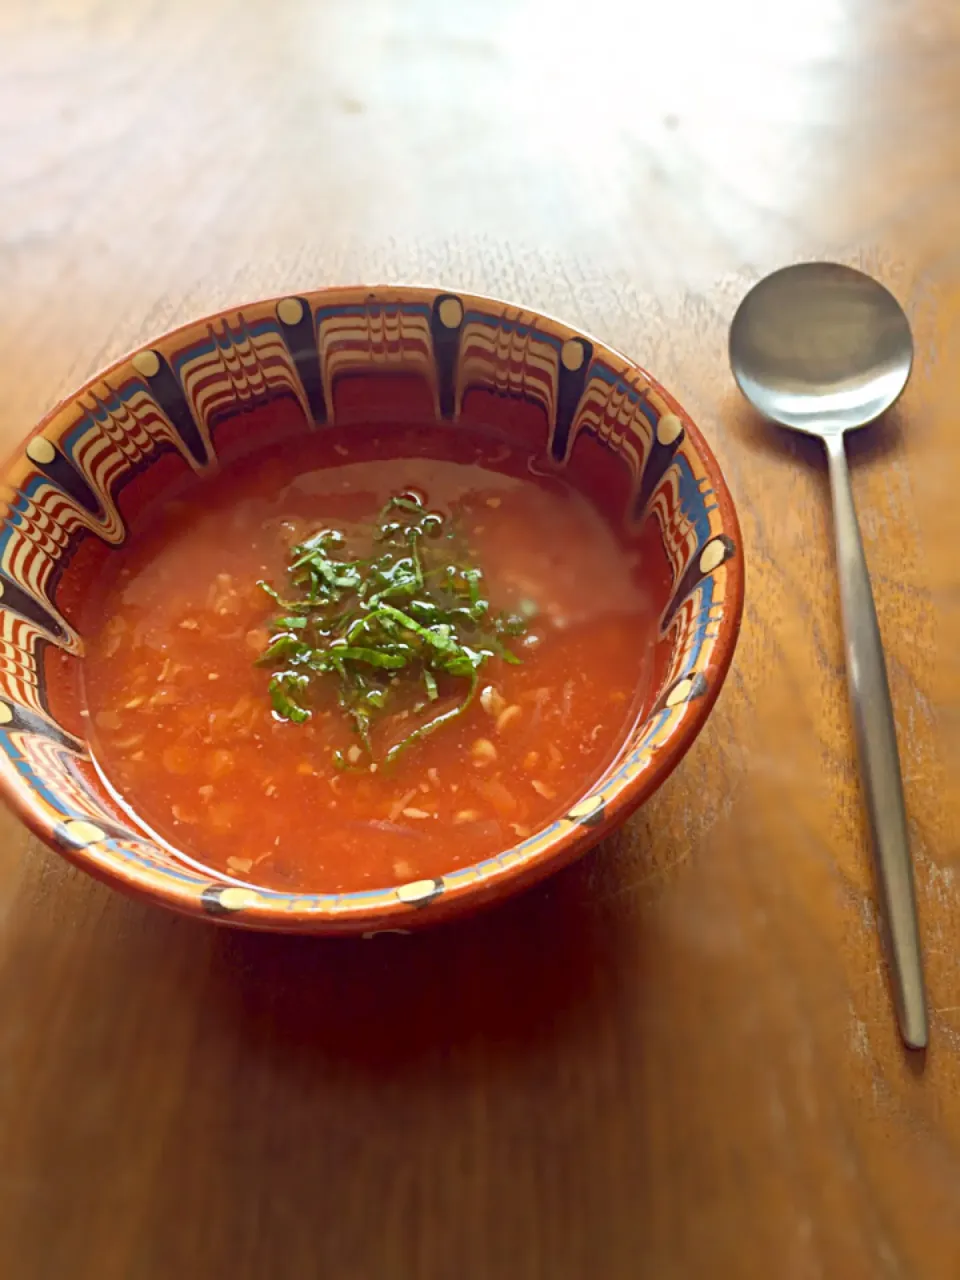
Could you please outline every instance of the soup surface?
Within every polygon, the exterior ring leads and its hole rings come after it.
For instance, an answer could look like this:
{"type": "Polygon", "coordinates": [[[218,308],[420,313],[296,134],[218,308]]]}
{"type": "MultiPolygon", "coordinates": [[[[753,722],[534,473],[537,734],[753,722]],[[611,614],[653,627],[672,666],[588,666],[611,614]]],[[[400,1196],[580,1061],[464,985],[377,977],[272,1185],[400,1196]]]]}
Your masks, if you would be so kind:
{"type": "MultiPolygon", "coordinates": [[[[238,881],[294,892],[356,890],[435,876],[502,851],[557,818],[586,794],[611,763],[638,711],[637,694],[648,682],[650,611],[630,561],[608,525],[586,498],[523,451],[490,434],[434,427],[321,431],[232,463],[217,478],[194,481],[164,504],[111,560],[86,611],[85,697],[97,765],[111,789],[154,834],[183,855],[238,881]],[[340,659],[305,665],[327,641],[304,598],[323,575],[304,586],[304,548],[323,544],[338,561],[382,565],[384,522],[400,517],[394,544],[402,545],[418,509],[430,512],[438,542],[418,544],[417,572],[454,575],[477,603],[460,636],[474,674],[449,656],[458,634],[438,624],[426,638],[386,611],[389,634],[361,622],[348,632],[359,659],[377,663],[394,652],[414,655],[403,669],[354,667],[366,673],[344,698],[346,676],[340,659]],[[370,719],[355,716],[357,688],[369,699],[370,719]],[[288,660],[312,675],[285,683],[288,660]]],[[[339,641],[371,603],[357,601],[355,579],[321,565],[344,618],[339,641]]]]}

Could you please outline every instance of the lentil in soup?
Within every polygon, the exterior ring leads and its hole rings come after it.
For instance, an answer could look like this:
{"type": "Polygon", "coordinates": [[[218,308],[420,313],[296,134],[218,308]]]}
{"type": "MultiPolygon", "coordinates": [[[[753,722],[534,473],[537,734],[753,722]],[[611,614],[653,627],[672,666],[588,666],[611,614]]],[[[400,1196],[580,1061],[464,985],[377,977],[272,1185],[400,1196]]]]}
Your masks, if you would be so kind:
{"type": "Polygon", "coordinates": [[[613,761],[636,714],[649,660],[650,611],[623,549],[597,509],[571,485],[501,438],[472,429],[435,427],[326,430],[233,462],[217,478],[190,481],[113,556],[88,611],[85,693],[97,766],[114,793],[161,839],[183,855],[238,881],[293,892],[348,891],[432,877],[496,854],[555,820],[586,794],[613,761]]]}

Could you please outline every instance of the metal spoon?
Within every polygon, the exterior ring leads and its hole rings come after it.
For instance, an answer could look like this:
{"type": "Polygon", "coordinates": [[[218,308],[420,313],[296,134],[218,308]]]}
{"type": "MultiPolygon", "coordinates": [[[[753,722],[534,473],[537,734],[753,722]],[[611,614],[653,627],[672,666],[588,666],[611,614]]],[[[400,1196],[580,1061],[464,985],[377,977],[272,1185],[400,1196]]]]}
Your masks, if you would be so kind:
{"type": "Polygon", "coordinates": [[[821,438],[826,446],[833,504],[849,691],[855,723],[862,778],[873,841],[882,908],[892,959],[894,997],[902,1036],[908,1047],[925,1048],[929,1036],[913,882],[894,720],[880,633],[854,505],[843,434],[871,423],[895,402],[910,377],[914,346],[907,318],[893,295],[868,275],[835,263],[804,263],[779,270],[759,282],[742,300],[730,328],[729,353],[734,377],[747,399],[769,420],[821,438]]]}

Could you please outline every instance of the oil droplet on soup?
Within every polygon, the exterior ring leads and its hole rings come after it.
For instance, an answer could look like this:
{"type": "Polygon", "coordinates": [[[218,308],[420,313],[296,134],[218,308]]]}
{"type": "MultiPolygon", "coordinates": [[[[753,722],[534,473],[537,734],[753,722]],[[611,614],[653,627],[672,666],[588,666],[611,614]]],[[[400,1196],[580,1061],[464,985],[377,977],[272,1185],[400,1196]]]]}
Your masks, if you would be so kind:
{"type": "MultiPolygon", "coordinates": [[[[328,430],[233,463],[216,478],[191,482],[136,529],[86,603],[85,692],[97,765],[113,792],[158,836],[189,859],[245,882],[291,892],[345,892],[437,876],[501,852],[550,824],[583,798],[613,761],[636,715],[650,660],[650,609],[613,530],[588,500],[559,475],[534,474],[527,455],[496,437],[465,429],[399,428],[328,430]],[[360,745],[355,727],[337,704],[336,690],[315,699],[304,724],[277,716],[269,694],[271,671],[255,664],[269,641],[278,607],[257,584],[262,580],[285,589],[292,548],[321,529],[338,529],[359,548],[389,499],[409,490],[458,530],[473,566],[481,569],[491,611],[527,614],[526,628],[508,642],[518,664],[493,655],[479,669],[477,695],[463,713],[388,762],[360,745]]],[[[422,713],[426,700],[408,706],[411,717],[422,713]]]]}

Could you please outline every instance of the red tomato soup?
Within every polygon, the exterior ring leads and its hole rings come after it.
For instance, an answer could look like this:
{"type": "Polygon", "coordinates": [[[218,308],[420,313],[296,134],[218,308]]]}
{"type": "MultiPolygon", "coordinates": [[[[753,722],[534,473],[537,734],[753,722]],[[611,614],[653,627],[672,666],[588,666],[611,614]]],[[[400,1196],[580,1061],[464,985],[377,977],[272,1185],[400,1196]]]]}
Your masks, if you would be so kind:
{"type": "Polygon", "coordinates": [[[627,555],[598,511],[569,484],[502,439],[467,429],[435,427],[323,431],[241,460],[175,493],[114,555],[86,609],[85,697],[97,765],[114,794],[162,840],[186,857],[241,882],[292,892],[355,891],[439,875],[502,851],[558,818],[589,791],[613,760],[638,712],[638,694],[649,681],[651,618],[627,555]],[[415,588],[391,595],[395,564],[358,604],[356,581],[390,544],[427,583],[458,579],[462,608],[450,608],[451,625],[412,624],[433,617],[415,588]],[[369,725],[344,706],[344,663],[308,620],[308,591],[340,599],[339,654],[353,654],[369,725]],[[403,522],[421,520],[434,542],[418,542],[403,522]],[[403,745],[404,739],[442,715],[445,722],[403,745]],[[299,555],[307,583],[296,584],[290,568],[299,555]],[[492,632],[501,627],[488,653],[475,635],[492,632]],[[362,666],[363,662],[405,662],[403,669],[362,666]],[[399,525],[385,544],[377,525],[399,525]]]}

